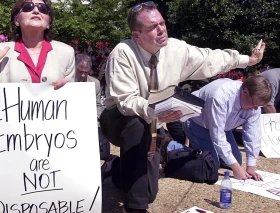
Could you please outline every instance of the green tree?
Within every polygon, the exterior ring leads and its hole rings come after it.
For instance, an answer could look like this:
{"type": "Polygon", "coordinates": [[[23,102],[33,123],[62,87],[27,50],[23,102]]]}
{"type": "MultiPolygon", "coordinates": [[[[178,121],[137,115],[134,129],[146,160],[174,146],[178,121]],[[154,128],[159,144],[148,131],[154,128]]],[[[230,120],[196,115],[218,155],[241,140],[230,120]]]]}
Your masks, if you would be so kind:
{"type": "MultiPolygon", "coordinates": [[[[128,9],[127,7],[131,0],[125,0],[121,1],[117,0],[91,0],[89,4],[83,4],[81,0],[63,0],[65,1],[58,0],[58,3],[51,3],[54,11],[54,23],[55,39],[67,43],[73,42],[75,40],[79,40],[83,46],[88,41],[94,42],[101,41],[109,41],[112,45],[116,45],[119,41],[129,37],[130,33],[127,24],[127,15],[128,9]]],[[[0,33],[8,34],[10,31],[10,14],[14,0],[0,0],[0,33]]]]}
{"type": "Polygon", "coordinates": [[[10,31],[10,16],[12,5],[15,1],[11,0],[0,0],[0,33],[5,33],[3,34],[8,35],[10,31]]]}
{"type": "MultiPolygon", "coordinates": [[[[279,1],[273,0],[217,0],[213,1],[195,0],[175,0],[169,3],[169,8],[168,20],[169,22],[169,35],[179,38],[182,38],[191,44],[201,47],[220,48],[220,49],[231,48],[237,49],[243,54],[250,54],[253,47],[257,44],[260,39],[264,40],[267,46],[266,52],[262,63],[275,67],[280,66],[280,53],[279,48],[280,40],[280,25],[279,21],[280,15],[280,8],[279,1]]],[[[255,67],[251,69],[257,69],[255,67]]]]}
{"type": "MultiPolygon", "coordinates": [[[[215,0],[211,1],[199,0],[155,0],[166,19],[169,33],[171,37],[182,39],[191,44],[201,47],[220,48],[220,49],[233,48],[238,50],[243,54],[250,54],[252,49],[260,39],[264,39],[267,46],[265,55],[262,64],[268,64],[273,67],[280,67],[280,53],[279,49],[280,41],[280,1],[276,0],[215,0]]],[[[85,47],[87,41],[95,42],[102,41],[106,41],[110,42],[112,46],[116,45],[119,41],[130,37],[130,33],[127,24],[127,16],[128,8],[139,2],[145,1],[125,0],[121,1],[117,0],[91,0],[88,5],[84,5],[81,0],[66,0],[63,2],[59,0],[58,3],[53,3],[54,13],[54,21],[55,39],[67,43],[79,40],[85,47]]],[[[0,0],[0,33],[8,34],[10,31],[10,11],[15,0],[0,0]]]]}
{"type": "Polygon", "coordinates": [[[126,39],[129,35],[129,30],[127,24],[127,4],[131,1],[127,0],[123,1],[115,0],[97,0],[91,1],[89,5],[82,4],[82,1],[78,0],[66,0],[66,1],[57,3],[54,8],[55,14],[54,13],[55,19],[54,25],[55,33],[55,39],[62,41],[67,43],[75,40],[79,40],[83,45],[88,41],[96,42],[99,41],[107,41],[115,45],[121,40],[126,39]]]}

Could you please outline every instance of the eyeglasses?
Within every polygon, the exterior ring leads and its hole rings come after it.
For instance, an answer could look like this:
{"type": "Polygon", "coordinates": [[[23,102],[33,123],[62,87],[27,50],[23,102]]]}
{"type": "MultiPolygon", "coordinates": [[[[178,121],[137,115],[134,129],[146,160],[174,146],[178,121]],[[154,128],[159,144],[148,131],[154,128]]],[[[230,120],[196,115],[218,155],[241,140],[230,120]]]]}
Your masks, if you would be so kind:
{"type": "Polygon", "coordinates": [[[157,5],[152,1],[147,1],[149,2],[146,2],[139,4],[132,8],[132,11],[135,12],[139,12],[143,7],[144,6],[149,7],[153,7],[157,5]]]}
{"type": "Polygon", "coordinates": [[[39,12],[44,14],[48,15],[50,10],[49,9],[47,5],[43,3],[36,3],[32,2],[29,2],[25,3],[22,7],[21,11],[26,12],[31,12],[35,7],[36,6],[38,8],[39,12]]]}

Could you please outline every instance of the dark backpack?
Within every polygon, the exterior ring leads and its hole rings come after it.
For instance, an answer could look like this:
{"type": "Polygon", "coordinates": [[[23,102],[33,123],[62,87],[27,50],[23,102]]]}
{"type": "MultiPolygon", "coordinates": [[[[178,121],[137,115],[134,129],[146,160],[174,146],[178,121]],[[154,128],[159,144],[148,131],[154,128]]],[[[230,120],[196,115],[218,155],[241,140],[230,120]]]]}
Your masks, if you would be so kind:
{"type": "Polygon", "coordinates": [[[218,179],[218,169],[214,161],[210,152],[208,151],[200,151],[192,149],[188,147],[183,148],[185,149],[180,149],[174,150],[167,152],[167,161],[164,170],[166,177],[174,178],[183,180],[187,180],[192,182],[201,183],[214,184],[218,179]]]}

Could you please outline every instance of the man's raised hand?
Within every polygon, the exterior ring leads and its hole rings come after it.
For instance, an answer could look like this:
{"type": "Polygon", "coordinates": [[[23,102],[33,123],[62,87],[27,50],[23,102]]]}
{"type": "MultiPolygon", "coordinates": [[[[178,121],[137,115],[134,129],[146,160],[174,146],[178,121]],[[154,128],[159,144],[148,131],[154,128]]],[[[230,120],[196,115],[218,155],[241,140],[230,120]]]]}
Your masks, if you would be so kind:
{"type": "Polygon", "coordinates": [[[254,65],[258,63],[262,60],[265,49],[265,45],[266,46],[262,39],[261,39],[257,45],[252,51],[252,53],[250,57],[249,56],[249,61],[248,66],[250,66],[254,65]]]}

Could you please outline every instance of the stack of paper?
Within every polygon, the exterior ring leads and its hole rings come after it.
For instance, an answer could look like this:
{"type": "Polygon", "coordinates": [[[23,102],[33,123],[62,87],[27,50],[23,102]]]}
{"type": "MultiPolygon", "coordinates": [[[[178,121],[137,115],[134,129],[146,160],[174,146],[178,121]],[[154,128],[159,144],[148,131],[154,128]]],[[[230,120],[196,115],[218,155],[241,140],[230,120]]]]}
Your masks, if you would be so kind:
{"type": "Polygon", "coordinates": [[[179,100],[179,99],[172,97],[168,99],[155,105],[155,111],[156,115],[158,115],[164,112],[169,111],[181,111],[183,115],[183,116],[180,120],[183,122],[192,117],[199,116],[201,113],[202,107],[185,102],[179,100]]]}

